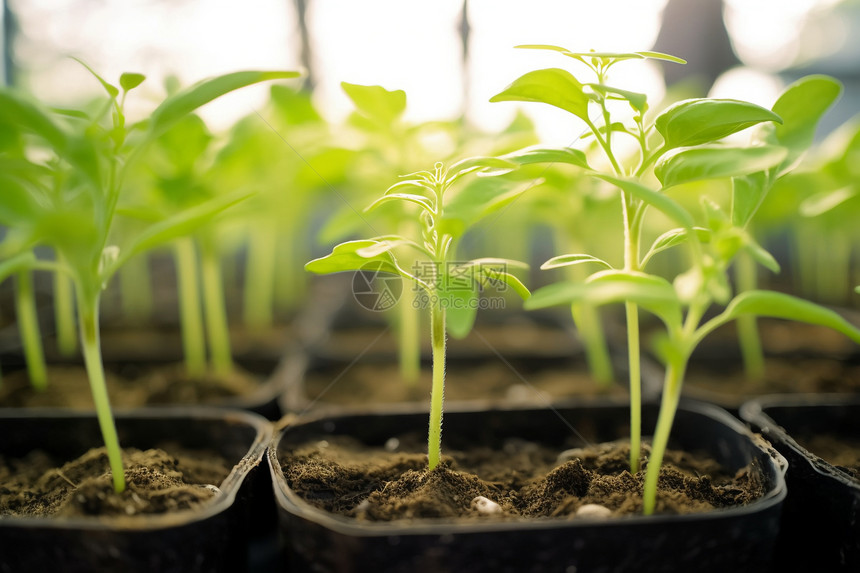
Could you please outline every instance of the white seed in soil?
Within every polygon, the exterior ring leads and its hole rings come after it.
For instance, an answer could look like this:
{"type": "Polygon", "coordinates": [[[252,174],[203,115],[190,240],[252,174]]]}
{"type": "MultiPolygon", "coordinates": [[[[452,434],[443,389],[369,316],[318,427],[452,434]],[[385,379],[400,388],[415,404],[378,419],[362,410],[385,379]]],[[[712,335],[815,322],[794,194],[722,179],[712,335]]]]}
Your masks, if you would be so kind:
{"type": "Polygon", "coordinates": [[[490,515],[502,513],[502,507],[497,503],[483,496],[476,496],[471,502],[471,507],[483,515],[490,515]]]}
{"type": "Polygon", "coordinates": [[[370,505],[370,502],[368,498],[366,498],[358,504],[355,508],[356,513],[357,512],[365,512],[369,509],[370,505]]]}
{"type": "Polygon", "coordinates": [[[329,442],[325,440],[320,440],[316,445],[318,449],[324,449],[329,447],[329,442]]]}
{"type": "Polygon", "coordinates": [[[605,519],[610,517],[612,513],[610,509],[604,506],[597,504],[586,504],[578,508],[575,515],[579,518],[586,518],[605,519]]]}
{"type": "Polygon", "coordinates": [[[534,397],[534,391],[524,384],[514,384],[507,389],[505,397],[507,401],[518,403],[527,402],[534,397]]]}
{"type": "Polygon", "coordinates": [[[385,442],[384,449],[389,452],[396,452],[400,445],[399,439],[395,437],[391,437],[385,442]]]}

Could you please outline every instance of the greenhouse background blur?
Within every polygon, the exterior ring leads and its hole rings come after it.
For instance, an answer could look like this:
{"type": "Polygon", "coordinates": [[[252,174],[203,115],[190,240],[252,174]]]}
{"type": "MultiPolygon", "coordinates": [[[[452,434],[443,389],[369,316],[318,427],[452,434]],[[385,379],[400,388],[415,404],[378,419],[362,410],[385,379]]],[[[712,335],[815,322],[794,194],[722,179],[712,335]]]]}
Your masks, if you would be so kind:
{"type": "MultiPolygon", "coordinates": [[[[650,101],[659,101],[664,92],[663,75],[670,85],[684,79],[683,89],[694,95],[740,98],[769,106],[782,86],[803,74],[832,73],[847,85],[839,106],[825,118],[823,133],[860,111],[860,2],[853,0],[610,0],[603,2],[544,0],[441,0],[414,2],[391,0],[253,0],[242,3],[219,0],[5,0],[3,12],[4,78],[59,104],[88,96],[97,89],[68,56],[78,56],[110,79],[125,71],[139,71],[150,76],[144,87],[156,99],[166,77],[175,74],[182,83],[242,68],[306,68],[319,107],[335,122],[345,117],[351,106],[340,88],[341,80],[405,90],[409,96],[408,120],[449,119],[464,114],[467,121],[484,130],[501,129],[513,116],[518,106],[491,105],[487,99],[520,73],[539,66],[565,66],[556,54],[514,50],[514,44],[549,43],[579,50],[662,50],[688,59],[687,66],[621,66],[613,73],[616,85],[646,85],[650,101]]],[[[225,127],[264,101],[265,88],[232,95],[206,110],[205,117],[214,128],[225,127]]],[[[580,129],[573,118],[531,105],[525,112],[534,118],[541,136],[548,144],[569,145],[580,129]]]]}

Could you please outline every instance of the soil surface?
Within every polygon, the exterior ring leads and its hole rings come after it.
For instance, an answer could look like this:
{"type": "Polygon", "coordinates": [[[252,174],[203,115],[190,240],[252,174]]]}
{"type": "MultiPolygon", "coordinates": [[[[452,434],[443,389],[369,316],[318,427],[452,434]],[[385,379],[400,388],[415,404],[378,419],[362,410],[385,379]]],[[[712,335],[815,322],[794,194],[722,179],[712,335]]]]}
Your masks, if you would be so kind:
{"type": "MultiPolygon", "coordinates": [[[[190,378],[180,364],[143,369],[131,367],[120,368],[120,374],[107,369],[106,380],[112,406],[119,408],[134,408],[146,405],[211,403],[220,399],[251,394],[260,388],[261,381],[257,377],[238,368],[228,377],[207,376],[203,378],[190,378]]],[[[43,392],[37,392],[31,387],[26,371],[22,370],[4,376],[0,388],[0,407],[64,407],[76,409],[93,409],[93,404],[86,370],[80,366],[53,366],[48,368],[48,388],[43,392]]]]}
{"type": "Polygon", "coordinates": [[[798,443],[810,452],[818,456],[834,466],[846,472],[860,483],[860,438],[851,438],[830,434],[820,434],[813,437],[797,439],[798,443]]]}
{"type": "MultiPolygon", "coordinates": [[[[298,446],[284,458],[283,468],[289,486],[308,502],[324,510],[367,521],[384,521],[432,518],[460,518],[468,520],[562,517],[577,520],[594,508],[579,509],[592,504],[603,506],[614,516],[641,513],[644,470],[632,475],[629,471],[629,445],[621,440],[563,451],[522,440],[506,440],[500,450],[478,448],[465,451],[443,450],[443,461],[436,469],[428,472],[426,456],[416,435],[391,438],[383,448],[369,447],[348,437],[338,436],[298,446]],[[499,511],[490,514],[479,511],[479,495],[499,504],[499,511]]],[[[713,459],[670,449],[660,474],[657,512],[675,514],[707,511],[717,508],[747,504],[763,495],[765,488],[759,473],[750,467],[729,476],[713,459]]],[[[645,457],[651,451],[646,444],[645,457]]]]}
{"type": "Polygon", "coordinates": [[[7,458],[0,455],[0,519],[11,516],[45,517],[50,516],[130,516],[140,514],[155,514],[186,510],[204,504],[218,493],[217,486],[221,484],[231,470],[230,464],[214,452],[184,450],[178,446],[165,444],[163,449],[140,450],[131,448],[122,450],[127,488],[121,495],[114,492],[105,447],[92,449],[76,459],[68,462],[56,459],[42,451],[33,451],[23,458],[7,458]]]}
{"type": "MultiPolygon", "coordinates": [[[[626,396],[626,390],[618,383],[602,388],[590,377],[583,364],[552,368],[551,363],[538,360],[529,363],[503,362],[494,356],[483,360],[454,363],[450,360],[446,372],[445,394],[446,400],[500,400],[517,404],[544,404],[553,399],[574,396],[626,396]]],[[[358,363],[353,365],[341,364],[336,367],[311,369],[306,376],[305,385],[308,399],[322,403],[339,404],[395,403],[414,401],[429,402],[431,387],[431,371],[429,365],[425,365],[418,381],[411,385],[404,382],[397,365],[390,363],[358,363]]]]}

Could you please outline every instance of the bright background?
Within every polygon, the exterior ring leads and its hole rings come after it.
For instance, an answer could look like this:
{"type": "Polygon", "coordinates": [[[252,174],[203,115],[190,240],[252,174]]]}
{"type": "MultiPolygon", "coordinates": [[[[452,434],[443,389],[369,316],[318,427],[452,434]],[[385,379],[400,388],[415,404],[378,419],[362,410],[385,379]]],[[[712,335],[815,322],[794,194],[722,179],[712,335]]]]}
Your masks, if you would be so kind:
{"type": "MultiPolygon", "coordinates": [[[[782,85],[807,72],[836,74],[848,87],[839,108],[825,121],[825,131],[860,110],[857,79],[860,73],[860,2],[827,0],[671,0],[478,0],[162,0],[6,0],[4,12],[6,78],[59,105],[94,93],[99,88],[68,55],[80,57],[110,80],[127,70],[147,74],[146,91],[154,101],[161,97],[164,78],[172,74],[186,84],[214,74],[250,68],[310,69],[316,102],[329,119],[340,120],[351,108],[340,88],[341,81],[404,89],[408,96],[408,120],[449,119],[464,114],[471,123],[487,130],[500,129],[514,115],[517,104],[489,104],[488,99],[521,73],[539,67],[570,67],[573,61],[556,54],[512,49],[521,43],[551,43],[582,51],[591,49],[613,51],[661,49],[690,60],[685,69],[665,69],[669,84],[684,76],[691,94],[742,98],[769,106],[782,85]]],[[[616,67],[612,83],[648,93],[653,103],[665,93],[664,70],[657,64],[638,62],[616,67]]],[[[545,144],[569,145],[582,129],[573,117],[543,105],[523,108],[534,118],[545,144]]],[[[205,117],[217,130],[262,104],[266,87],[232,94],[205,110],[205,117]]]]}

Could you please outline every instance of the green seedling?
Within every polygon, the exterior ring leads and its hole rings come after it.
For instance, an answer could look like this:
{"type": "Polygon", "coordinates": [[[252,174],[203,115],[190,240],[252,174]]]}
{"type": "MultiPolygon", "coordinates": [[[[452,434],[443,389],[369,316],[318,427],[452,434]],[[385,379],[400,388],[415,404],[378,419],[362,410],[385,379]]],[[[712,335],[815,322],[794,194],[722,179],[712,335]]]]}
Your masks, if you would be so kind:
{"type": "Polygon", "coordinates": [[[124,109],[126,95],[146,79],[141,74],[122,74],[117,88],[90,70],[107,94],[95,111],[71,110],[50,110],[34,99],[11,90],[0,90],[0,127],[25,135],[32,156],[46,156],[43,166],[51,171],[50,181],[60,179],[62,184],[53,186],[35,179],[2,195],[0,212],[9,231],[2,245],[3,253],[24,253],[39,245],[50,246],[56,254],[55,260],[34,260],[29,263],[31,269],[45,269],[66,275],[73,285],[80,339],[101,432],[105,442],[115,490],[124,491],[125,483],[119,443],[107,393],[100,344],[99,311],[101,291],[126,261],[152,248],[186,235],[224,210],[248,197],[246,193],[223,197],[177,212],[166,218],[149,224],[139,235],[119,245],[113,242],[122,218],[116,209],[125,189],[127,171],[148,145],[197,108],[230,91],[262,81],[297,77],[296,72],[239,72],[204,81],[168,97],[143,122],[127,125],[124,109]]]}
{"type": "MultiPolygon", "coordinates": [[[[545,103],[566,111],[584,122],[611,167],[608,171],[597,171],[579,149],[539,150],[530,152],[535,161],[570,164],[585,170],[620,189],[624,234],[623,273],[637,277],[655,252],[669,247],[693,233],[691,224],[659,237],[647,255],[640,257],[640,244],[645,211],[650,208],[663,211],[671,220],[689,222],[678,204],[646,185],[656,168],[666,188],[684,182],[756,173],[780,163],[786,157],[786,149],[769,145],[743,147],[715,143],[727,136],[762,122],[781,121],[777,114],[754,104],[733,100],[697,99],[682,101],[665,110],[655,119],[648,116],[647,95],[614,87],[607,83],[610,69],[621,62],[649,59],[685,63],[677,57],[653,52],[614,53],[576,53],[557,46],[529,45],[521,48],[555,51],[585,66],[597,81],[583,84],[567,70],[555,68],[532,71],[517,79],[490,101],[520,101],[545,103]],[[632,157],[619,156],[615,150],[621,137],[631,138],[638,149],[632,157]],[[616,117],[621,110],[631,117],[626,123],[616,117]],[[613,109],[620,103],[623,110],[613,109]]],[[[631,300],[625,303],[627,327],[631,412],[631,471],[638,471],[641,435],[641,382],[638,302],[631,300]]],[[[608,262],[586,253],[576,253],[554,257],[541,268],[588,264],[612,269],[608,262]]]]}
{"type": "Polygon", "coordinates": [[[366,210],[373,210],[392,202],[404,202],[412,207],[411,216],[420,232],[413,237],[389,235],[343,243],[335,247],[329,255],[309,262],[306,266],[307,271],[322,274],[349,271],[374,271],[399,276],[423,294],[430,317],[432,360],[432,379],[428,449],[429,468],[434,470],[441,458],[441,439],[446,353],[446,333],[459,338],[468,334],[474,322],[480,290],[490,284],[509,286],[524,299],[529,296],[528,290],[515,276],[507,272],[508,267],[524,268],[524,263],[498,258],[484,258],[460,262],[456,260],[457,245],[463,234],[484,217],[502,208],[524,192],[524,187],[499,193],[504,187],[489,185],[472,185],[461,187],[457,193],[451,192],[456,182],[472,172],[480,176],[499,175],[517,166],[502,159],[480,157],[463,160],[446,167],[441,163],[436,163],[433,171],[422,171],[411,174],[392,186],[366,210]]]}

